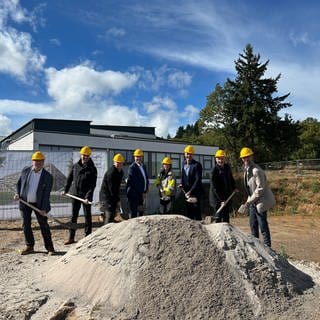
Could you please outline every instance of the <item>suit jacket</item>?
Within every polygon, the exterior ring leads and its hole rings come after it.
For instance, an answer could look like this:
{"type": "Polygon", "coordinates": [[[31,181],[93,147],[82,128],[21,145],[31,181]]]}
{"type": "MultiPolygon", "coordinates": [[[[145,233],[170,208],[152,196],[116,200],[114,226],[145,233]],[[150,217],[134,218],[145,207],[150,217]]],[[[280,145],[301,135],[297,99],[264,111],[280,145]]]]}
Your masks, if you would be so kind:
{"type": "Polygon", "coordinates": [[[268,185],[266,176],[263,170],[256,164],[252,163],[248,169],[244,174],[244,180],[245,188],[248,194],[247,203],[256,205],[258,213],[262,213],[268,210],[274,206],[276,202],[273,194],[271,190],[268,185]]]}
{"type": "Polygon", "coordinates": [[[186,192],[191,191],[191,196],[199,197],[203,193],[202,178],[202,165],[198,162],[196,160],[192,159],[190,162],[189,167],[189,172],[188,177],[186,174],[184,168],[185,163],[186,165],[186,161],[183,162],[182,165],[181,183],[183,188],[186,192]]]}
{"type": "Polygon", "coordinates": [[[145,186],[145,181],[143,176],[137,163],[133,162],[130,166],[128,170],[128,175],[126,189],[128,198],[140,198],[142,195],[144,191],[148,191],[149,183],[148,175],[147,172],[146,168],[144,164],[141,165],[144,171],[146,179],[146,189],[145,186]]]}
{"type": "MultiPolygon", "coordinates": [[[[48,171],[43,168],[41,174],[36,194],[37,201],[36,202],[36,207],[41,210],[48,212],[51,210],[50,201],[50,193],[52,189],[53,181],[53,177],[48,171]]],[[[26,167],[22,170],[21,175],[16,185],[16,192],[23,200],[27,201],[27,195],[28,179],[31,172],[32,166],[26,167]]],[[[24,210],[26,206],[20,202],[19,206],[20,210],[24,210]]]]}

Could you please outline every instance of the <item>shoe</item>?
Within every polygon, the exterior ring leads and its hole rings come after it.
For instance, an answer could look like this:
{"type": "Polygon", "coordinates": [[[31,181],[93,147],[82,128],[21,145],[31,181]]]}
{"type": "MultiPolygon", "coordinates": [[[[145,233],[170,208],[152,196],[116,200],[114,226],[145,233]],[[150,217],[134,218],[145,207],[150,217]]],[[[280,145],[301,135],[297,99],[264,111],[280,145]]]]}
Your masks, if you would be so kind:
{"type": "Polygon", "coordinates": [[[57,253],[53,250],[51,250],[47,252],[48,256],[52,256],[56,254],[57,253]]]}
{"type": "Polygon", "coordinates": [[[34,253],[34,249],[33,246],[25,246],[27,247],[23,250],[21,250],[21,255],[25,255],[29,254],[34,253]]]}
{"type": "Polygon", "coordinates": [[[64,245],[69,245],[77,242],[73,239],[70,239],[66,241],[65,240],[64,245]]]}

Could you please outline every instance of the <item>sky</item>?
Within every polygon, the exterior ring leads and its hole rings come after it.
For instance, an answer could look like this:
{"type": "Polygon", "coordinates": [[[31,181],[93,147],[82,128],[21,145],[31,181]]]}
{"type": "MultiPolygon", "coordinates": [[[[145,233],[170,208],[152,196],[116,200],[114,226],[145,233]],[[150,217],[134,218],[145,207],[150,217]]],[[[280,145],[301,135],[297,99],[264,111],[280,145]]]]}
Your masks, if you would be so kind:
{"type": "Polygon", "coordinates": [[[286,101],[292,103],[292,107],[284,109],[279,115],[289,114],[295,122],[311,117],[318,119],[320,95],[320,26],[319,22],[320,2],[311,1],[195,0],[48,0],[0,0],[0,136],[8,135],[34,118],[89,120],[94,124],[127,126],[151,126],[156,128],[156,135],[160,137],[174,136],[178,127],[193,123],[199,119],[199,111],[205,107],[207,97],[219,82],[222,86],[228,78],[235,79],[235,62],[243,52],[247,44],[252,44],[255,54],[261,54],[260,63],[269,62],[266,77],[275,77],[281,73],[278,83],[278,95],[290,94],[286,101]]]}

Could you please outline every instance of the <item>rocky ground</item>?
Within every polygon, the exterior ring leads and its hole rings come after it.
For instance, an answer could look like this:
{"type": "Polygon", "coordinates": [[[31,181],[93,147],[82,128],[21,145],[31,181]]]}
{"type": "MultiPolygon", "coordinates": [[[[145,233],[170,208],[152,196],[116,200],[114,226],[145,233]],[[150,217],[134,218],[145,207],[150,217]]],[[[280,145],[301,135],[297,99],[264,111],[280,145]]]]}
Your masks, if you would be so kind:
{"type": "Polygon", "coordinates": [[[86,238],[82,238],[83,230],[78,230],[77,234],[80,240],[69,247],[64,246],[63,242],[67,236],[67,231],[52,225],[52,232],[57,252],[56,256],[47,256],[42,246],[40,235],[35,224],[36,246],[36,253],[22,257],[16,250],[21,247],[23,237],[20,227],[13,221],[10,226],[0,222],[1,247],[0,272],[0,319],[71,319],[214,319],[320,319],[320,269],[315,262],[289,261],[285,258],[244,233],[237,227],[227,224],[214,224],[206,225],[178,216],[147,216],[101,227],[96,221],[95,232],[86,238]]]}

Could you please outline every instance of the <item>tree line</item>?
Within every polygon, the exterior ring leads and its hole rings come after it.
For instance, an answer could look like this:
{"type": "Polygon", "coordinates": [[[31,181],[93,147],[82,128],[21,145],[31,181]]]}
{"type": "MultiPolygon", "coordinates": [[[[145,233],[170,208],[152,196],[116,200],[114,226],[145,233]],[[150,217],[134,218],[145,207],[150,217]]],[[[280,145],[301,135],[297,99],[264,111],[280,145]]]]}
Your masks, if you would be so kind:
{"type": "Polygon", "coordinates": [[[207,97],[206,104],[200,112],[200,118],[193,124],[179,127],[173,140],[181,140],[197,144],[214,145],[227,151],[231,161],[237,161],[239,157],[239,151],[244,145],[254,150],[257,162],[283,161],[302,159],[311,159],[320,158],[320,123],[317,119],[309,118],[302,121],[294,121],[289,113],[285,113],[281,118],[278,112],[293,106],[287,99],[290,93],[280,96],[278,95],[277,84],[282,74],[278,74],[275,78],[264,77],[270,60],[260,63],[260,54],[254,54],[252,45],[248,44],[235,62],[236,75],[234,81],[228,78],[223,85],[217,83],[213,91],[207,97]]]}

